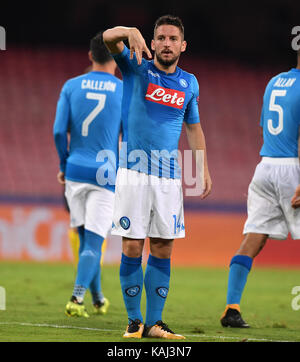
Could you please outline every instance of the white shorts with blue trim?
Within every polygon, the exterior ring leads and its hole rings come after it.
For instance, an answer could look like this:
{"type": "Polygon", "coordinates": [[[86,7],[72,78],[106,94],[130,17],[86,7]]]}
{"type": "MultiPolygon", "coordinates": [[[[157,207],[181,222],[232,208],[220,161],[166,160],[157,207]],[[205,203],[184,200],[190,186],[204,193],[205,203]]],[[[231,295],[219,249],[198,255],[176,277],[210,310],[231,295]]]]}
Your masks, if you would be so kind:
{"type": "Polygon", "coordinates": [[[86,229],[106,238],[111,230],[114,201],[114,192],[102,187],[87,183],[76,182],[68,180],[66,180],[65,189],[65,194],[70,211],[70,226],[75,227],[84,226],[86,229]]]}
{"type": "Polygon", "coordinates": [[[123,168],[119,168],[117,173],[115,195],[115,204],[113,218],[112,234],[135,239],[144,239],[148,237],[167,239],[184,238],[185,234],[182,187],[180,179],[172,179],[150,175],[133,170],[123,168]]]}
{"type": "Polygon", "coordinates": [[[300,239],[300,209],[293,209],[291,206],[291,200],[294,194],[296,188],[300,183],[300,167],[298,158],[275,158],[263,157],[261,162],[257,166],[248,190],[248,201],[247,205],[248,213],[248,217],[244,227],[243,234],[254,233],[267,234],[272,239],[285,240],[290,232],[293,239],[300,239]]]}

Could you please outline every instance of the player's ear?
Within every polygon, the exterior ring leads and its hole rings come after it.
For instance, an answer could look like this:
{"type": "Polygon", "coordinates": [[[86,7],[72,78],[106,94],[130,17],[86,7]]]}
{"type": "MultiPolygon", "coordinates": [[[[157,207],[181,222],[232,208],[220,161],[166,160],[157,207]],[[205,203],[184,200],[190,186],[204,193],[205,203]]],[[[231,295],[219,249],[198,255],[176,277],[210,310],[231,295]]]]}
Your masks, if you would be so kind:
{"type": "Polygon", "coordinates": [[[187,46],[187,43],[184,39],[181,46],[181,52],[184,52],[185,51],[187,46]]]}
{"type": "Polygon", "coordinates": [[[88,57],[91,62],[93,61],[92,53],[90,50],[88,53],[88,57]]]}
{"type": "Polygon", "coordinates": [[[155,43],[153,39],[151,41],[151,50],[155,51],[155,43]]]}

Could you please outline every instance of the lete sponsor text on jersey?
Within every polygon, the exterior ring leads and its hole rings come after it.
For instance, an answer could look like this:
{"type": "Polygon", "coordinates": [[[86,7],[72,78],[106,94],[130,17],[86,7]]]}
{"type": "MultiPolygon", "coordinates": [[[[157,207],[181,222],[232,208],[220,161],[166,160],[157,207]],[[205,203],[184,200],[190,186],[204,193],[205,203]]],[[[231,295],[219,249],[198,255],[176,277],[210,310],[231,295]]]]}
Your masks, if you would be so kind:
{"type": "Polygon", "coordinates": [[[161,86],[151,83],[149,83],[145,98],[150,101],[172,107],[181,109],[183,106],[185,98],[185,92],[180,91],[172,89],[165,88],[161,86]]]}

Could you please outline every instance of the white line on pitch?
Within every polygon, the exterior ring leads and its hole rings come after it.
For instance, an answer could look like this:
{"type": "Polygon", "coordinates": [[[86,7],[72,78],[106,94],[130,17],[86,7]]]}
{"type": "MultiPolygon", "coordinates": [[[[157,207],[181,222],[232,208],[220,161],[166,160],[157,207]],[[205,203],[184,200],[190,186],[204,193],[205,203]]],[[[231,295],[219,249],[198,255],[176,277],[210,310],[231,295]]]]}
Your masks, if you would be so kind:
{"type": "MultiPolygon", "coordinates": [[[[24,322],[0,322],[0,325],[17,325],[24,326],[39,327],[43,327],[63,329],[69,329],[86,330],[90,331],[109,332],[122,332],[119,330],[105,329],[86,327],[82,327],[67,325],[45,324],[39,324],[24,322]]],[[[227,339],[236,340],[254,341],[261,342],[288,342],[290,341],[275,340],[263,338],[255,338],[247,337],[243,338],[242,336],[217,336],[202,334],[195,334],[191,335],[189,334],[185,334],[186,337],[203,338],[211,338],[223,340],[227,339]]]]}
{"type": "Polygon", "coordinates": [[[109,332],[118,332],[118,330],[103,329],[87,327],[82,327],[67,325],[63,325],[43,324],[38,324],[23,322],[0,322],[0,325],[18,325],[23,326],[42,327],[56,328],[65,329],[69,329],[88,330],[94,331],[109,332]]]}

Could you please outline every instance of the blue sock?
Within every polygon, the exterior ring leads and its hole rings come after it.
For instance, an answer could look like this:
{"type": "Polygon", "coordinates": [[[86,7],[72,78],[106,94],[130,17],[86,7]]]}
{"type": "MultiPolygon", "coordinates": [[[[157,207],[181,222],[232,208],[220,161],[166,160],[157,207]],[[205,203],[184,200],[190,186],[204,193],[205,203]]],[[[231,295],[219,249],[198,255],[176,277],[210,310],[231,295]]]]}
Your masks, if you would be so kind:
{"type": "Polygon", "coordinates": [[[101,290],[101,265],[99,264],[94,277],[90,284],[89,288],[92,296],[93,305],[94,304],[99,301],[102,302],[103,302],[104,296],[101,290]]]}
{"type": "Polygon", "coordinates": [[[79,255],[80,255],[84,247],[84,226],[81,226],[77,228],[80,242],[79,249],[79,255]]]}
{"type": "MultiPolygon", "coordinates": [[[[99,301],[103,301],[104,297],[104,296],[101,290],[101,265],[99,264],[95,275],[89,286],[91,292],[93,304],[94,304],[99,301]]],[[[83,226],[79,227],[78,228],[78,232],[80,241],[79,254],[80,255],[84,248],[84,230],[85,230],[83,226]]],[[[78,294],[79,293],[80,295],[80,291],[76,293],[78,294]]]]}
{"type": "Polygon", "coordinates": [[[122,253],[120,268],[120,280],[123,297],[128,316],[128,320],[129,319],[133,320],[138,319],[143,323],[143,318],[140,310],[140,306],[143,284],[143,271],[141,263],[142,263],[142,257],[128,257],[122,253]]]}
{"type": "Polygon", "coordinates": [[[79,256],[79,260],[77,270],[77,274],[73,294],[80,302],[84,297],[85,291],[89,286],[95,276],[100,262],[102,245],[104,238],[97,234],[85,229],[84,232],[84,244],[81,252],[79,256]]]}
{"type": "Polygon", "coordinates": [[[158,258],[150,254],[149,257],[145,273],[144,283],[145,285],[147,305],[146,306],[146,325],[150,326],[155,324],[157,321],[162,320],[162,313],[168,292],[169,288],[170,274],[170,259],[164,259],[158,258]]]}
{"type": "Polygon", "coordinates": [[[227,304],[240,304],[240,302],[244,288],[246,284],[248,275],[251,269],[253,260],[251,257],[243,255],[236,255],[231,259],[230,267],[228,283],[227,300],[227,304]]]}

